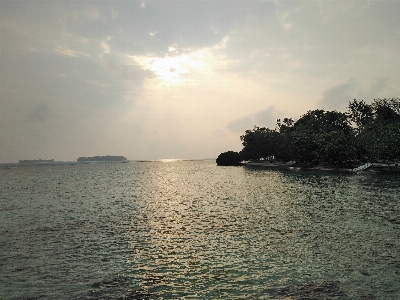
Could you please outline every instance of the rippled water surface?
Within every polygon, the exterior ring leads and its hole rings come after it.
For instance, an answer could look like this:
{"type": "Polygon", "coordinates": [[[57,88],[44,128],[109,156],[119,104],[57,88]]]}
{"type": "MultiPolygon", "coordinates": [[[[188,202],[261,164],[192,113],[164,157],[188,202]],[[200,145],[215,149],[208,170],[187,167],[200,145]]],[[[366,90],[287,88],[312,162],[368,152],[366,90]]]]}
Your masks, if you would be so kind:
{"type": "Polygon", "coordinates": [[[295,172],[290,173],[234,167],[217,167],[213,161],[180,161],[174,162],[149,162],[44,166],[21,166],[0,171],[0,299],[400,299],[400,177],[396,175],[342,175],[295,172]]]}

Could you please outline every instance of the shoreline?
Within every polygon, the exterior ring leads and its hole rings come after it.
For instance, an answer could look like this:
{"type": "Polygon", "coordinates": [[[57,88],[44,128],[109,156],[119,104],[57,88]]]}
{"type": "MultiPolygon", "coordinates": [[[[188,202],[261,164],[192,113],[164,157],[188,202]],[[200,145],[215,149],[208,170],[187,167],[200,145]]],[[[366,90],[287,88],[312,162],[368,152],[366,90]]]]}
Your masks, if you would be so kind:
{"type": "Polygon", "coordinates": [[[346,168],[335,166],[328,166],[320,165],[312,167],[308,167],[303,165],[299,165],[293,162],[284,163],[272,162],[248,162],[243,164],[246,167],[250,167],[266,169],[275,170],[303,171],[315,171],[319,172],[342,173],[352,174],[367,173],[400,173],[400,165],[395,163],[391,164],[375,163],[370,163],[369,166],[364,169],[358,170],[356,169],[364,165],[358,165],[353,168],[346,168]]]}

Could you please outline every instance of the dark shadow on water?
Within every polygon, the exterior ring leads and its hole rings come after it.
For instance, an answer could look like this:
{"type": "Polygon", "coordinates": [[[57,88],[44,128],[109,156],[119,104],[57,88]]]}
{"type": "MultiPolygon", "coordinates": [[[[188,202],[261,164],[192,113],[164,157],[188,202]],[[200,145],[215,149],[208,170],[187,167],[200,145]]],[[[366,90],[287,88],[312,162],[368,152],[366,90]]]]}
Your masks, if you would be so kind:
{"type": "Polygon", "coordinates": [[[269,294],[275,298],[273,299],[294,299],[298,300],[303,299],[315,300],[326,299],[349,299],[346,295],[341,289],[338,282],[332,281],[326,281],[318,282],[312,281],[314,282],[308,282],[301,284],[297,285],[293,285],[279,289],[269,291],[269,294]]]}
{"type": "Polygon", "coordinates": [[[92,300],[96,300],[94,299],[103,300],[144,300],[151,299],[150,294],[145,291],[139,290],[132,291],[128,290],[120,293],[113,293],[113,295],[106,295],[90,296],[83,299],[92,300]]]}
{"type": "Polygon", "coordinates": [[[142,300],[151,299],[151,294],[147,291],[143,289],[139,288],[134,290],[130,289],[132,283],[130,278],[126,277],[114,277],[114,278],[97,281],[91,284],[92,289],[91,293],[92,294],[82,299],[93,300],[98,299],[115,300],[119,299],[130,300],[142,300]]]}
{"type": "Polygon", "coordinates": [[[94,288],[109,288],[116,287],[120,286],[125,285],[128,280],[127,278],[123,277],[116,277],[111,279],[107,279],[100,281],[94,282],[94,283],[90,285],[94,288]]]}
{"type": "Polygon", "coordinates": [[[343,300],[345,299],[374,300],[378,298],[374,295],[369,293],[359,295],[355,298],[348,295],[341,289],[339,282],[335,281],[312,281],[296,285],[292,285],[282,288],[274,290],[270,290],[269,294],[273,299],[300,300],[319,300],[338,299],[343,300]]]}

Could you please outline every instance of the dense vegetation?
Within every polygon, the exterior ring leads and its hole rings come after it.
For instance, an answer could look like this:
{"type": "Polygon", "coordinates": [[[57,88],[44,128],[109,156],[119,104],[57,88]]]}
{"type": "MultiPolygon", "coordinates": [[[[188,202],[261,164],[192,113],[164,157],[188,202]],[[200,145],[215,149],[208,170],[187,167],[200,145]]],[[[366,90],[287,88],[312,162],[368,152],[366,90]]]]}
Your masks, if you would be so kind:
{"type": "Polygon", "coordinates": [[[276,128],[272,129],[256,126],[251,130],[247,130],[240,138],[244,147],[240,153],[242,160],[272,159],[285,162],[290,161],[295,161],[300,164],[311,165],[321,164],[330,165],[345,165],[350,166],[354,164],[365,162],[387,161],[400,160],[400,98],[376,99],[370,104],[355,99],[349,103],[348,109],[345,113],[334,111],[327,111],[319,109],[309,111],[296,121],[286,118],[282,120],[277,120],[276,128]]]}
{"type": "Polygon", "coordinates": [[[228,151],[228,152],[221,153],[216,160],[217,165],[221,166],[225,166],[240,165],[242,160],[241,154],[237,152],[232,151],[228,151]]]}

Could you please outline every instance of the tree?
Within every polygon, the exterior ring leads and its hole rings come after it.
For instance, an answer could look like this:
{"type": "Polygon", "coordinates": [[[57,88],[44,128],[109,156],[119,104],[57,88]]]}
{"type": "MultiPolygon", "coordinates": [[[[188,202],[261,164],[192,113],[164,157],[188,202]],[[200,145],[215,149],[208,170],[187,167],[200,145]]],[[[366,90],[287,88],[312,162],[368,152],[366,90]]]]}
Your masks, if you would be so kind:
{"type": "Polygon", "coordinates": [[[355,144],[357,148],[358,159],[363,160],[373,161],[382,160],[391,160],[400,158],[400,98],[382,99],[377,98],[369,105],[361,101],[352,100],[349,105],[348,115],[355,124],[356,128],[355,144]]]}
{"type": "Polygon", "coordinates": [[[242,160],[241,155],[237,152],[232,151],[228,151],[228,152],[221,153],[216,160],[217,165],[222,166],[227,166],[240,165],[242,160]]]}
{"type": "Polygon", "coordinates": [[[266,159],[278,155],[278,148],[280,145],[280,135],[277,131],[269,129],[264,127],[260,128],[255,126],[252,130],[246,130],[245,134],[240,137],[242,144],[244,147],[241,153],[244,160],[254,160],[262,158],[266,159]]]}
{"type": "Polygon", "coordinates": [[[355,157],[355,148],[353,144],[354,135],[347,115],[336,111],[312,110],[303,115],[299,120],[294,123],[293,128],[290,134],[293,142],[293,157],[296,161],[310,165],[314,165],[319,163],[336,164],[343,164],[355,157]]]}
{"type": "Polygon", "coordinates": [[[357,144],[364,159],[368,159],[369,161],[386,160],[393,160],[400,159],[400,98],[385,99],[375,99],[371,105],[372,113],[372,117],[360,128],[358,128],[358,132],[356,139],[357,144]]]}
{"type": "Polygon", "coordinates": [[[293,128],[295,121],[291,118],[284,118],[282,122],[278,118],[276,125],[276,129],[279,133],[279,136],[276,156],[277,160],[288,161],[293,160],[294,143],[293,142],[293,128]]]}
{"type": "Polygon", "coordinates": [[[366,104],[363,100],[359,101],[355,99],[349,102],[348,111],[344,113],[335,111],[315,110],[310,110],[296,121],[290,118],[278,119],[275,129],[255,126],[252,130],[246,130],[244,135],[240,136],[243,146],[241,153],[243,160],[266,159],[273,157],[278,160],[286,161],[292,160],[309,165],[313,165],[321,163],[336,165],[351,164],[357,161],[400,160],[400,98],[385,99],[376,99],[370,104],[366,104]]]}
{"type": "Polygon", "coordinates": [[[358,130],[361,130],[363,126],[364,126],[369,122],[372,120],[373,114],[373,107],[370,105],[366,104],[363,100],[359,101],[355,99],[349,103],[347,115],[352,122],[354,122],[357,127],[358,130]]]}

